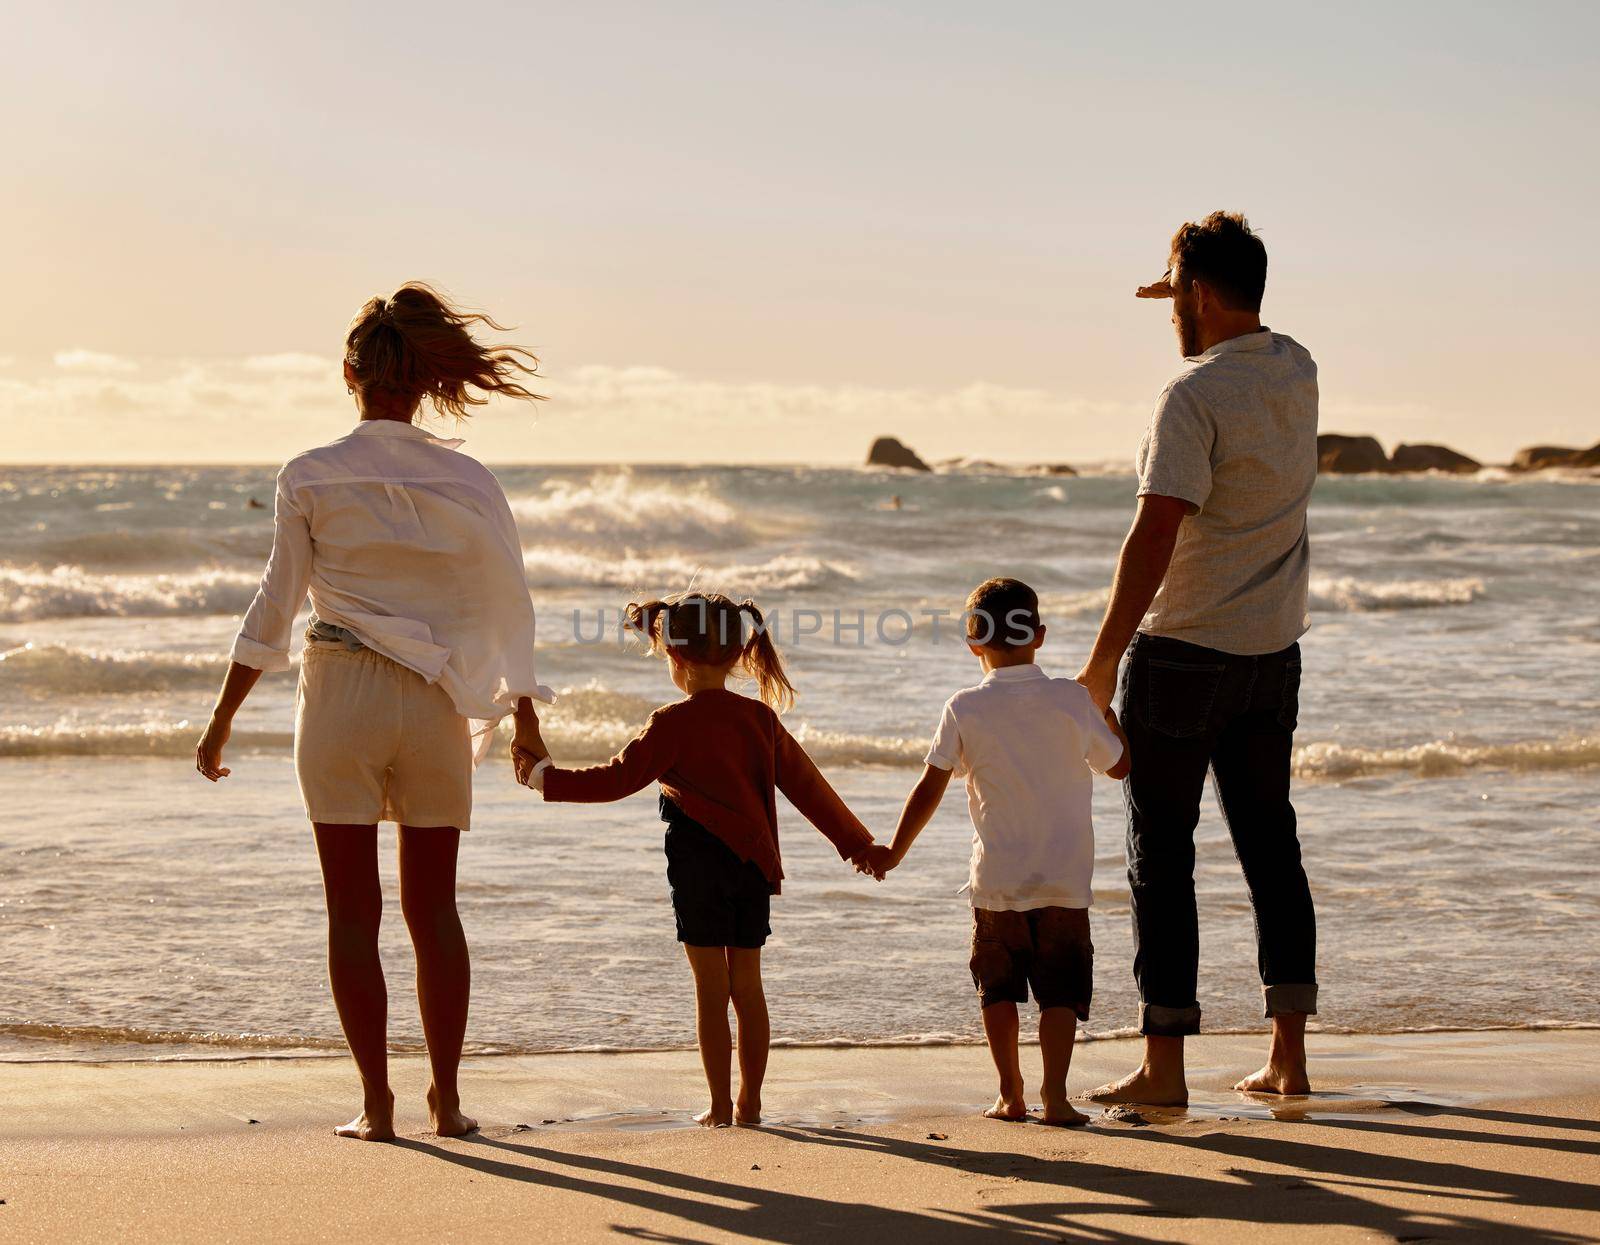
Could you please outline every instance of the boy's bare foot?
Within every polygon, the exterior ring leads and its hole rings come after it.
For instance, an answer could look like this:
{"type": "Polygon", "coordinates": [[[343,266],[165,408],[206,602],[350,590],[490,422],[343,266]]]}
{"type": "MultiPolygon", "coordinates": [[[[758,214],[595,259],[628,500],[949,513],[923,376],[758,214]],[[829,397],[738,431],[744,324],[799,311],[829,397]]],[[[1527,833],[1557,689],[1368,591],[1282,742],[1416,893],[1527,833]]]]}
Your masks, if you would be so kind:
{"type": "Polygon", "coordinates": [[[706,1128],[725,1128],[733,1125],[733,1108],[731,1103],[725,1104],[716,1104],[693,1117],[695,1122],[706,1128]]]}
{"type": "Polygon", "coordinates": [[[385,1141],[395,1139],[393,1120],[393,1094],[389,1091],[386,1102],[369,1103],[360,1115],[346,1124],[338,1126],[334,1130],[337,1136],[367,1141],[385,1141]]]}
{"type": "Polygon", "coordinates": [[[997,1098],[994,1105],[984,1111],[983,1115],[988,1118],[1012,1122],[1023,1120],[1028,1117],[1028,1107],[1024,1097],[1009,1097],[1002,1093],[997,1098]]]}
{"type": "Polygon", "coordinates": [[[1068,1102],[1064,1100],[1058,1104],[1046,1101],[1039,1123],[1057,1127],[1078,1127],[1087,1125],[1090,1121],[1090,1117],[1078,1111],[1068,1102]]]}
{"type": "Polygon", "coordinates": [[[1280,1095],[1304,1095],[1310,1093],[1309,1079],[1304,1066],[1279,1066],[1270,1062],[1266,1066],[1237,1083],[1234,1088],[1238,1091],[1249,1093],[1280,1095]]]}
{"type": "Polygon", "coordinates": [[[734,1109],[733,1120],[736,1125],[749,1127],[761,1124],[761,1101],[759,1097],[751,1098],[741,1096],[734,1109]]]}
{"type": "Polygon", "coordinates": [[[1103,1104],[1132,1104],[1152,1106],[1186,1106],[1188,1098],[1186,1083],[1180,1071],[1175,1077],[1157,1076],[1147,1068],[1142,1067],[1130,1075],[1087,1092],[1083,1097],[1090,1101],[1103,1104]]]}
{"type": "Polygon", "coordinates": [[[463,1136],[477,1129],[478,1122],[460,1111],[459,1100],[443,1101],[435,1088],[431,1085],[426,1096],[434,1132],[441,1137],[463,1136]]]}

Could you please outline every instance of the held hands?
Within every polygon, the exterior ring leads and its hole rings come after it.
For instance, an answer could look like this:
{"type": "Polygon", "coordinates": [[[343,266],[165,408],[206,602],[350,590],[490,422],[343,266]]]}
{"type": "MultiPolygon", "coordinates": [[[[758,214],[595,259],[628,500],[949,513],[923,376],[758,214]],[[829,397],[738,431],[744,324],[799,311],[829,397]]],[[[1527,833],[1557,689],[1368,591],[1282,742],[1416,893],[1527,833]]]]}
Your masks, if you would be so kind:
{"type": "Polygon", "coordinates": [[[212,717],[196,748],[196,767],[198,772],[214,783],[231,774],[231,769],[221,765],[223,750],[231,734],[231,724],[212,717]]]}
{"type": "Polygon", "coordinates": [[[542,738],[539,721],[527,702],[523,701],[518,707],[515,717],[515,732],[509,751],[517,783],[527,785],[536,765],[551,756],[542,738]]]}
{"type": "Polygon", "coordinates": [[[1115,694],[1118,674],[1117,664],[1103,665],[1091,663],[1085,665],[1076,677],[1076,681],[1087,689],[1096,707],[1103,713],[1109,709],[1115,694]]]}
{"type": "Polygon", "coordinates": [[[889,871],[899,863],[895,858],[891,847],[883,844],[873,843],[861,851],[851,862],[858,872],[868,875],[881,882],[889,871]]]}

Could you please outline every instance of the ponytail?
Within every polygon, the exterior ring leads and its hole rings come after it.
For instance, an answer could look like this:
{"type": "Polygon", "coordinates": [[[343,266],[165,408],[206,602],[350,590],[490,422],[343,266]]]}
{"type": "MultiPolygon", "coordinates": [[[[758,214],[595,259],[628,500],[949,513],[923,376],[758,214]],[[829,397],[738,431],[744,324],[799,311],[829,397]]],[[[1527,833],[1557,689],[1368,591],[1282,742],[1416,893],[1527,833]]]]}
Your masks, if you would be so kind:
{"type": "Polygon", "coordinates": [[[740,613],[750,615],[753,625],[749,638],[745,641],[740,660],[743,667],[756,682],[760,699],[775,711],[782,712],[792,707],[796,698],[796,691],[786,675],[779,653],[764,622],[760,608],[747,597],[739,606],[740,613]]]}
{"type": "Polygon", "coordinates": [[[391,296],[370,298],[353,319],[346,335],[345,360],[365,402],[409,412],[426,398],[438,413],[465,419],[469,407],[485,405],[489,392],[524,401],[544,397],[527,389],[517,377],[537,375],[538,357],[519,346],[486,347],[472,336],[471,328],[480,325],[502,332],[506,328],[486,314],[457,309],[426,283],[414,281],[402,285],[391,296]]]}

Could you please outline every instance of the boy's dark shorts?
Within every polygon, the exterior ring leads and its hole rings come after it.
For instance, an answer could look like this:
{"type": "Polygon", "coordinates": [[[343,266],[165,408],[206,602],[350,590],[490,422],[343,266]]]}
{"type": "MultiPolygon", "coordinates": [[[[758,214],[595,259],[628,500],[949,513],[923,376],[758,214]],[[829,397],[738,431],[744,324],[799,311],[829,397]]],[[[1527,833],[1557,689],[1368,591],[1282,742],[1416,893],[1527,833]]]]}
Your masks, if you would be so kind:
{"type": "Polygon", "coordinates": [[[1088,1021],[1093,981],[1093,953],[1087,909],[1050,906],[1021,911],[999,911],[975,908],[970,968],[983,1008],[1000,1002],[1026,1003],[1030,987],[1039,1008],[1071,1007],[1081,1021],[1088,1021]]]}
{"type": "Polygon", "coordinates": [[[663,796],[660,802],[661,817],[668,825],[665,837],[668,876],[679,941],[691,946],[761,948],[768,937],[771,887],[757,864],[741,860],[727,845],[663,796]]]}

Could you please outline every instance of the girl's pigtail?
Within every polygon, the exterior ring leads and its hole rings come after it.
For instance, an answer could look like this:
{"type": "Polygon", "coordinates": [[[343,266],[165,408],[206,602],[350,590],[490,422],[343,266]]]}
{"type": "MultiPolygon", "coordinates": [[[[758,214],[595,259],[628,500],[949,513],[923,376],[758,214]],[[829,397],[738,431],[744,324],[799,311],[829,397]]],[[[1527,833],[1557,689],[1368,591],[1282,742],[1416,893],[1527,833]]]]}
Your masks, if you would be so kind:
{"type": "Polygon", "coordinates": [[[785,673],[779,653],[763,621],[762,613],[752,600],[746,598],[739,606],[740,612],[750,616],[754,624],[751,635],[744,643],[741,658],[744,668],[756,681],[761,700],[774,710],[781,712],[793,706],[797,693],[785,673]]]}
{"type": "Polygon", "coordinates": [[[661,648],[661,639],[658,633],[658,620],[663,611],[667,609],[667,602],[657,599],[642,604],[630,602],[625,611],[625,625],[627,629],[639,635],[652,653],[661,648]]]}

